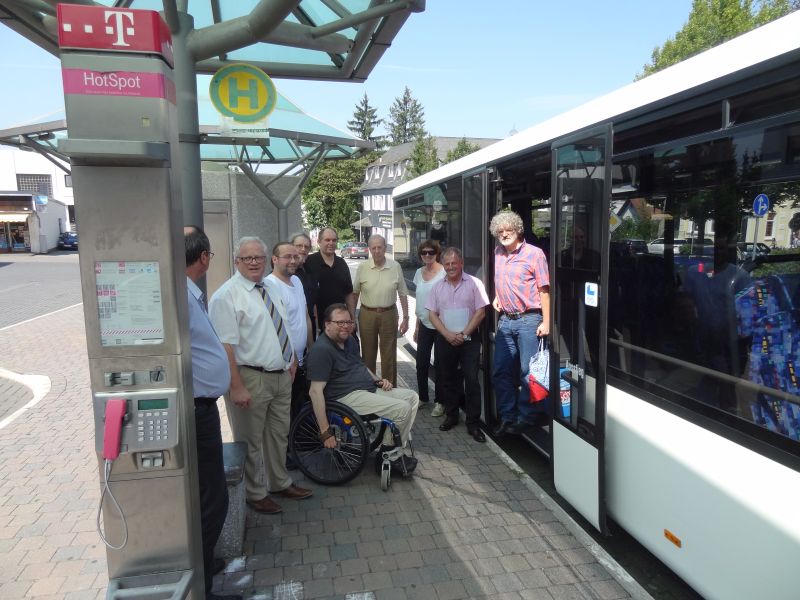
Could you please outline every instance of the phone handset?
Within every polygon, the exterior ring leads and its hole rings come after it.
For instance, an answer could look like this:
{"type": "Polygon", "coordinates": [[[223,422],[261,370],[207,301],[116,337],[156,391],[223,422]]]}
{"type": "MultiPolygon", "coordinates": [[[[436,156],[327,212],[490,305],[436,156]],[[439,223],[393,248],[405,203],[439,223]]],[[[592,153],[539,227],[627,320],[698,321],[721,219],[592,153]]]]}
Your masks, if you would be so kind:
{"type": "Polygon", "coordinates": [[[116,550],[122,549],[127,544],[128,534],[127,524],[122,509],[110,489],[109,482],[113,461],[117,459],[120,453],[123,421],[127,411],[127,401],[123,398],[112,398],[106,401],[105,406],[103,447],[104,469],[104,483],[97,515],[97,529],[101,539],[107,547],[116,550]],[[124,530],[124,535],[122,543],[116,546],[108,542],[102,530],[101,521],[102,505],[107,491],[122,519],[124,530]]]}
{"type": "Polygon", "coordinates": [[[127,403],[125,399],[121,398],[110,398],[105,405],[105,415],[103,449],[103,455],[104,459],[112,461],[116,459],[119,455],[123,420],[127,410],[127,403]]]}

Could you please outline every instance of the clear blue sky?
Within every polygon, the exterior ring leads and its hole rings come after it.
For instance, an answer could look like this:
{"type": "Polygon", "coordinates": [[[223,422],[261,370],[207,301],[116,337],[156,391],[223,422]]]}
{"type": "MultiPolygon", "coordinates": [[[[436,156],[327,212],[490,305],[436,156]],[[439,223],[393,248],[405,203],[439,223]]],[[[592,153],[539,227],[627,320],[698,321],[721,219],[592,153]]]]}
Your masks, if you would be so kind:
{"type": "MultiPolygon", "coordinates": [[[[595,0],[498,0],[492,3],[476,0],[427,0],[426,11],[410,17],[365,84],[275,80],[279,91],[314,116],[343,130],[365,91],[381,117],[387,116],[392,101],[408,86],[424,107],[427,129],[434,135],[503,138],[514,128],[520,130],[631,82],[649,59],[653,48],[674,35],[684,25],[691,8],[691,0],[612,0],[606,3],[595,0]]],[[[0,129],[27,122],[49,121],[63,106],[59,61],[6,27],[0,25],[0,74],[3,92],[0,96],[0,129]]]]}

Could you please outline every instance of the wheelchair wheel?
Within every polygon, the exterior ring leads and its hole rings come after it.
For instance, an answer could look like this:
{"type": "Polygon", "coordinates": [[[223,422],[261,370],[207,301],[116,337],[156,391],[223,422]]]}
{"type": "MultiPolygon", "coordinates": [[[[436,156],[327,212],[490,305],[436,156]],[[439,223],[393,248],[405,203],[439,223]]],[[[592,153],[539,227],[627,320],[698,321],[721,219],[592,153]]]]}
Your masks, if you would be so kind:
{"type": "Polygon", "coordinates": [[[365,465],[369,451],[370,441],[369,436],[359,416],[346,405],[336,402],[328,402],[326,408],[328,422],[333,430],[337,445],[332,449],[326,448],[319,438],[320,428],[310,403],[303,407],[292,426],[289,436],[289,452],[300,470],[310,479],[323,485],[336,485],[346,483],[358,475],[365,465]]]}
{"type": "Polygon", "coordinates": [[[383,464],[381,471],[381,488],[383,491],[387,491],[391,485],[391,467],[387,464],[383,464]]]}

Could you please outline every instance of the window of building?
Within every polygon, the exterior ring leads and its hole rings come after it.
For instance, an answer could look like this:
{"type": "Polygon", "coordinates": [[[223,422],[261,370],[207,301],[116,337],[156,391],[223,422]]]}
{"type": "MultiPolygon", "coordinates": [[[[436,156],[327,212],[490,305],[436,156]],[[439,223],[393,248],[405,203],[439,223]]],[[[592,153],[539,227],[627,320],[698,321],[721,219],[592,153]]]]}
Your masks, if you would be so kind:
{"type": "Polygon", "coordinates": [[[50,175],[34,174],[16,174],[18,191],[41,195],[46,195],[51,198],[53,197],[53,190],[52,179],[50,175]]]}
{"type": "Polygon", "coordinates": [[[70,174],[65,174],[64,177],[64,181],[65,187],[71,188],[72,186],[72,178],[70,174]]]}
{"type": "Polygon", "coordinates": [[[774,224],[776,213],[772,211],[768,213],[766,222],[765,237],[770,238],[774,238],[774,224]]]}

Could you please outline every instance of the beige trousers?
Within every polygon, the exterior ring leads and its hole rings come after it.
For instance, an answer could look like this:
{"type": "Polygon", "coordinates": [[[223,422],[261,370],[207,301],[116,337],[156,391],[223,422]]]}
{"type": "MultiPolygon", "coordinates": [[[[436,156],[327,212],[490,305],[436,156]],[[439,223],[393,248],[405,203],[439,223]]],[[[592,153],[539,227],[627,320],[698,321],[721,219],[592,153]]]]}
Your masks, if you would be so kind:
{"type": "MultiPolygon", "coordinates": [[[[397,426],[400,431],[401,439],[404,447],[410,437],[411,430],[418,410],[419,400],[417,393],[412,390],[397,388],[388,391],[378,390],[374,392],[357,390],[348,394],[337,400],[353,409],[358,415],[374,414],[391,419],[397,426]]],[[[391,433],[388,428],[384,437],[384,444],[393,445],[391,433]]]]}
{"type": "Polygon", "coordinates": [[[292,484],[285,465],[290,419],[290,410],[292,382],[288,372],[277,374],[264,373],[253,369],[239,367],[239,373],[245,386],[251,395],[251,406],[247,408],[237,407],[226,395],[225,402],[234,440],[247,442],[248,452],[245,464],[245,476],[247,501],[259,501],[270,492],[283,491],[292,484]],[[262,456],[266,475],[266,487],[258,471],[262,456]]]}
{"type": "Polygon", "coordinates": [[[397,348],[398,314],[396,307],[383,312],[375,312],[362,307],[359,312],[359,333],[361,344],[362,357],[366,365],[373,373],[377,373],[376,367],[378,348],[380,348],[381,364],[380,376],[390,381],[394,387],[397,381],[396,374],[397,348]]]}

